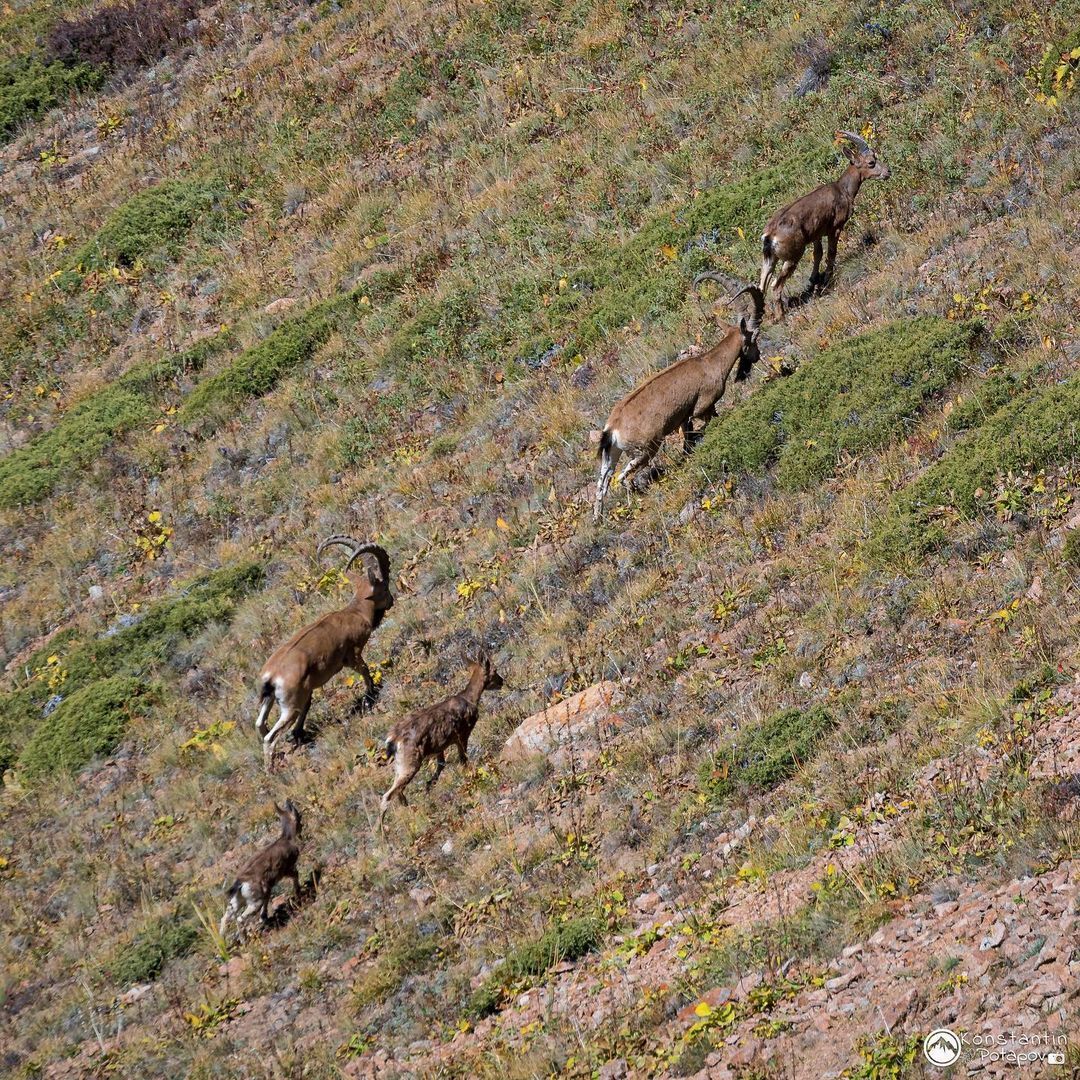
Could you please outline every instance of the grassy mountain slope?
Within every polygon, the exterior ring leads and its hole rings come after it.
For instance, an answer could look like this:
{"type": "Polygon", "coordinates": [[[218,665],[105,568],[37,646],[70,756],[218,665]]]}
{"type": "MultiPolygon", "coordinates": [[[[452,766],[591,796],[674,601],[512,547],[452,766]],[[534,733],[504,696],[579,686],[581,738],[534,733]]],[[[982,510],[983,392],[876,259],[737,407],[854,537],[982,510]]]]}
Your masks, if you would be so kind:
{"type": "Polygon", "coordinates": [[[938,1025],[1070,1031],[1080,982],[1065,923],[1075,898],[1080,441],[1077,420],[1080,144],[1073,4],[775,3],[661,5],[628,2],[290,4],[144,5],[136,39],[82,0],[5,7],[0,38],[0,763],[3,1070],[20,1076],[623,1076],[918,1076],[919,1037],[938,1025]],[[607,521],[590,523],[596,431],[616,398],[687,345],[715,339],[713,285],[691,286],[703,268],[755,281],[760,227],[779,205],[839,172],[836,129],[864,130],[894,171],[861,192],[830,289],[764,329],[762,361],[688,460],[671,449],[654,484],[612,494],[607,521]],[[341,676],[315,701],[310,740],[267,777],[252,727],[256,670],[277,642],[348,595],[342,576],[312,560],[321,537],[345,530],[391,552],[397,601],[367,650],[382,689],[374,713],[358,714],[356,681],[341,676]],[[509,689],[485,697],[468,771],[454,767],[391,814],[387,840],[372,829],[389,774],[377,751],[394,716],[444,695],[481,647],[495,652],[509,689]],[[214,933],[226,882],[275,826],[269,802],[288,797],[306,814],[302,872],[319,883],[250,946],[225,948],[214,933]],[[520,720],[604,679],[622,695],[570,752],[511,760],[499,751],[520,720]]]}

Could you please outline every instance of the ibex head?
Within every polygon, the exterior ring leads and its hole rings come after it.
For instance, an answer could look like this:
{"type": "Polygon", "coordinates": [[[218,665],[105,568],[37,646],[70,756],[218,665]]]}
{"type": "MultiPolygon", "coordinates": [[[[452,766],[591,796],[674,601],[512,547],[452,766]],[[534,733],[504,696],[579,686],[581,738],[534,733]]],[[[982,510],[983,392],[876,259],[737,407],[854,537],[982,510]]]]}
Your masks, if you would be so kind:
{"type": "Polygon", "coordinates": [[[329,546],[343,546],[351,552],[342,572],[346,572],[357,558],[364,557],[366,573],[352,581],[356,600],[372,602],[376,612],[372,629],[378,626],[385,612],[393,606],[395,600],[389,590],[390,566],[388,553],[381,547],[371,542],[360,542],[346,535],[334,535],[327,538],[320,544],[316,554],[317,559],[329,546]]]}
{"type": "Polygon", "coordinates": [[[752,302],[749,310],[740,315],[737,324],[742,335],[742,343],[738,361],[734,376],[735,381],[743,381],[748,377],[754,364],[760,359],[758,344],[765,304],[762,290],[758,286],[748,285],[729,299],[729,305],[746,294],[752,302]]]}
{"type": "Polygon", "coordinates": [[[849,131],[839,131],[836,138],[846,140],[841,146],[842,151],[852,165],[858,169],[863,179],[873,179],[888,180],[892,174],[889,166],[879,158],[873,148],[861,137],[849,131]]]}

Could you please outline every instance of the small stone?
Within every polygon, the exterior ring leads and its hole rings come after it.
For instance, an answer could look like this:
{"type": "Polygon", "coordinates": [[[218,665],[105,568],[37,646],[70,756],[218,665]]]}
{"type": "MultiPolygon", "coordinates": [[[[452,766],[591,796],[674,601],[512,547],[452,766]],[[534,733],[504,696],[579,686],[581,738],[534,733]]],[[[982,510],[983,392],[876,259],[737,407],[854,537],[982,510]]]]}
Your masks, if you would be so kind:
{"type": "Polygon", "coordinates": [[[1006,927],[1001,921],[997,921],[991,927],[989,931],[980,944],[980,949],[996,948],[1000,946],[1004,940],[1006,935],[1006,927]]]}
{"type": "Polygon", "coordinates": [[[662,901],[661,896],[656,892],[647,892],[637,897],[634,901],[634,905],[635,909],[642,913],[647,914],[655,911],[662,901]]]}
{"type": "Polygon", "coordinates": [[[434,890],[425,886],[417,886],[409,890],[409,896],[417,905],[421,909],[425,908],[431,904],[436,898],[436,894],[434,890]]]}
{"type": "Polygon", "coordinates": [[[628,1075],[628,1066],[626,1061],[621,1058],[616,1058],[606,1063],[599,1069],[598,1074],[599,1080],[624,1080],[628,1075]]]}
{"type": "Polygon", "coordinates": [[[121,995],[119,999],[120,1004],[126,1006],[133,1004],[151,991],[153,987],[152,983],[134,985],[121,995]]]}
{"type": "Polygon", "coordinates": [[[804,689],[811,689],[814,685],[814,677],[808,670],[801,673],[799,680],[799,686],[804,689]]]}
{"type": "Polygon", "coordinates": [[[264,309],[264,313],[268,315],[273,315],[289,309],[297,303],[296,297],[282,297],[267,304],[264,309]]]}
{"type": "Polygon", "coordinates": [[[455,848],[451,839],[447,839],[441,847],[442,853],[446,856],[451,856],[455,848]]]}

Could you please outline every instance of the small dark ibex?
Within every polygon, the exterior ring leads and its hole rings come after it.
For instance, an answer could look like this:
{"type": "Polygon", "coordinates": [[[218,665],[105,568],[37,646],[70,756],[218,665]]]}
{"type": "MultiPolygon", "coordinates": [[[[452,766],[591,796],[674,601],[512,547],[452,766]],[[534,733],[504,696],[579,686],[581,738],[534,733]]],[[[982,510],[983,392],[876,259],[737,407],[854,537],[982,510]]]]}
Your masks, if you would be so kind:
{"type": "Polygon", "coordinates": [[[800,262],[807,245],[814,244],[814,264],[810,282],[812,289],[829,280],[833,273],[838,237],[851,215],[855,199],[863,182],[869,179],[889,179],[891,170],[862,138],[850,132],[840,131],[837,136],[848,140],[842,149],[850,164],[836,181],[820,187],[777,212],[769,221],[762,236],[763,259],[760,286],[764,294],[775,293],[775,304],[781,316],[784,312],[783,287],[800,262]],[[823,239],[827,241],[827,255],[824,275],[820,271],[823,239]]]}
{"type": "Polygon", "coordinates": [[[257,854],[245,865],[228,891],[226,907],[219,926],[219,934],[224,938],[230,917],[235,919],[237,934],[242,940],[245,936],[245,923],[258,911],[263,926],[268,922],[268,909],[274,887],[282,879],[288,877],[293,881],[295,898],[300,898],[301,892],[297,864],[302,823],[300,813],[288,799],[283,807],[273,804],[280,818],[282,830],[280,836],[257,854]]]}
{"type": "Polygon", "coordinates": [[[296,634],[274,652],[260,674],[260,707],[255,727],[263,743],[266,768],[270,768],[275,740],[289,723],[293,723],[292,737],[299,740],[314,690],[324,685],[345,666],[361,674],[369,701],[374,697],[374,681],[361,653],[371,636],[395,601],[389,590],[390,564],[386,550],[373,543],[362,543],[348,536],[335,535],[323,540],[317,551],[317,558],[330,546],[343,546],[351,551],[344,571],[361,555],[370,561],[365,572],[353,581],[354,597],[344,608],[328,613],[296,634]],[[273,728],[268,728],[268,718],[275,703],[280,707],[280,716],[273,728]]]}
{"type": "MultiPolygon", "coordinates": [[[[733,372],[735,381],[744,381],[759,358],[758,341],[764,309],[763,295],[756,286],[748,286],[730,298],[729,303],[746,294],[751,298],[751,309],[740,317],[737,326],[728,327],[720,342],[703,353],[680,360],[652,376],[615,405],[608,417],[601,435],[599,450],[600,465],[594,505],[594,521],[601,517],[604,501],[619,459],[625,453],[630,456],[619,477],[620,483],[651,460],[667,436],[681,429],[685,451],[691,449],[693,420],[703,420],[706,426],[716,415],[716,407],[733,372]]],[[[702,273],[698,279],[714,276],[702,273]]]]}
{"type": "Polygon", "coordinates": [[[390,800],[396,797],[403,805],[407,805],[404,789],[412,781],[426,758],[436,756],[436,769],[425,788],[430,791],[446,764],[444,754],[451,746],[456,746],[461,764],[467,763],[467,744],[478,718],[479,701],[484,690],[497,690],[504,684],[490,657],[484,657],[471,665],[467,684],[463,691],[435,704],[415,711],[398,720],[391,729],[386,740],[386,754],[394,760],[395,772],[393,783],[382,798],[379,823],[382,830],[390,800]]]}

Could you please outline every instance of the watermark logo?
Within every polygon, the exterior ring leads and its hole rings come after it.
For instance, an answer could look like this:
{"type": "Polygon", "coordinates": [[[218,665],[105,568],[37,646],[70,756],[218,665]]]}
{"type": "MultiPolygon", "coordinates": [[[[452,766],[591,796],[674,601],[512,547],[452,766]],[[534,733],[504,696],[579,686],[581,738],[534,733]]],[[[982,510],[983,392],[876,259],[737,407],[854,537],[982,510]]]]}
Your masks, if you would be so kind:
{"type": "Polygon", "coordinates": [[[957,1062],[961,1055],[961,1040],[955,1033],[946,1028],[938,1028],[929,1033],[924,1040],[923,1047],[924,1056],[933,1065],[943,1068],[950,1066],[957,1062]]]}

